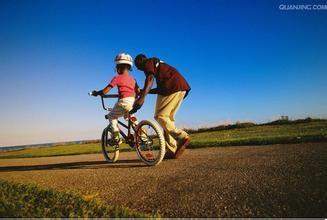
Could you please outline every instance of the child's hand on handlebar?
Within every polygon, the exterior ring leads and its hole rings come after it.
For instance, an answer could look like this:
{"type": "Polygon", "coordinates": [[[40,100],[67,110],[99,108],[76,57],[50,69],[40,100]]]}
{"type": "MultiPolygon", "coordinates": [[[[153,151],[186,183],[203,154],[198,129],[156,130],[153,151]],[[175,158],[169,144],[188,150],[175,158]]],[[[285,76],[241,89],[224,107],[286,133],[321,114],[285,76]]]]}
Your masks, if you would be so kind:
{"type": "Polygon", "coordinates": [[[94,96],[103,95],[102,90],[98,91],[95,91],[95,90],[91,92],[91,95],[94,96]]]}

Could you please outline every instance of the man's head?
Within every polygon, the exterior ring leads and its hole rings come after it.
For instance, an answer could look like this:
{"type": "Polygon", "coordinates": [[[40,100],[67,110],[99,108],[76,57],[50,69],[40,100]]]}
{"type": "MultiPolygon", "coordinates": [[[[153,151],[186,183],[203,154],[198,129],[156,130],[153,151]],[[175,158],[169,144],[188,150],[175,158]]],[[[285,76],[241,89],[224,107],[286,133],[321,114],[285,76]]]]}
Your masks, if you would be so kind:
{"type": "Polygon", "coordinates": [[[144,70],[144,65],[147,59],[147,58],[144,54],[140,54],[136,56],[134,60],[135,66],[138,68],[136,69],[143,70],[144,70]]]}

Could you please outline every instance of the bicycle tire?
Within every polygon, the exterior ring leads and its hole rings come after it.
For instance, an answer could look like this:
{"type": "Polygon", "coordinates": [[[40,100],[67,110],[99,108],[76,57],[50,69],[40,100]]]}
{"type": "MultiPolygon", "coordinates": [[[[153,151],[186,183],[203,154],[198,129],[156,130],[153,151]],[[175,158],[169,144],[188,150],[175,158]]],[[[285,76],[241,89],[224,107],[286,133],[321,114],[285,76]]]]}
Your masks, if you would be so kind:
{"type": "Polygon", "coordinates": [[[157,122],[150,120],[142,120],[137,126],[135,134],[135,142],[136,146],[135,148],[138,156],[146,165],[151,166],[155,166],[159,164],[163,159],[164,158],[166,149],[165,148],[165,140],[161,129],[157,122]],[[152,127],[153,129],[156,133],[158,137],[159,153],[157,157],[153,160],[149,160],[143,156],[139,145],[138,145],[140,137],[138,134],[139,134],[139,130],[145,125],[152,127]]]}
{"type": "Polygon", "coordinates": [[[111,135],[110,128],[111,130],[110,126],[108,126],[103,130],[102,134],[101,139],[102,152],[104,156],[106,161],[112,163],[116,162],[118,160],[119,156],[119,148],[116,144],[116,146],[110,146],[108,143],[108,135],[111,135]],[[112,148],[113,152],[111,154],[113,155],[109,155],[109,152],[107,152],[107,148],[109,147],[112,148]]]}

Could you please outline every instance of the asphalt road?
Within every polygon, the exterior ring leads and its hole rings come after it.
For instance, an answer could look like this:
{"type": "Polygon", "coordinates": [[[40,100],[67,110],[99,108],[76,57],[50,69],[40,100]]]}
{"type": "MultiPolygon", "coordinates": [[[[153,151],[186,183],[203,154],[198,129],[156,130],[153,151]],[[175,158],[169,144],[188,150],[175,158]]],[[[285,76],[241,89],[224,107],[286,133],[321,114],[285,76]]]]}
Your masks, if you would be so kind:
{"type": "Polygon", "coordinates": [[[145,212],[158,212],[165,217],[327,217],[327,143],[313,143],[307,144],[204,148],[186,151],[182,158],[178,160],[166,160],[157,167],[146,167],[138,160],[135,152],[122,153],[119,161],[115,164],[105,163],[101,154],[19,159],[0,159],[0,178],[21,182],[30,182],[47,187],[51,187],[62,190],[71,190],[82,194],[98,197],[110,204],[122,205],[145,212]]]}

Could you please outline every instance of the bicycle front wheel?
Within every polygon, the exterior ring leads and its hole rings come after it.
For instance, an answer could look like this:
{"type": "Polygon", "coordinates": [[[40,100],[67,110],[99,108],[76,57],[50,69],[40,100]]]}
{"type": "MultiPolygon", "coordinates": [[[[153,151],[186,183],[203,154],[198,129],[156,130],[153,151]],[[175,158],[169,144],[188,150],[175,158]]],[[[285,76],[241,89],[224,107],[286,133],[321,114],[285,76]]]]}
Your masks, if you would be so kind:
{"type": "Polygon", "coordinates": [[[110,133],[111,128],[112,127],[108,126],[103,130],[101,141],[102,149],[102,151],[106,160],[107,161],[113,163],[117,161],[119,156],[119,145],[112,145],[108,144],[111,143],[108,141],[112,138],[111,131],[110,133]]]}
{"type": "Polygon", "coordinates": [[[142,120],[138,125],[136,129],[135,135],[136,143],[136,151],[140,159],[146,164],[150,166],[154,166],[159,164],[163,160],[165,153],[165,140],[162,132],[158,124],[154,121],[142,120]]]}

